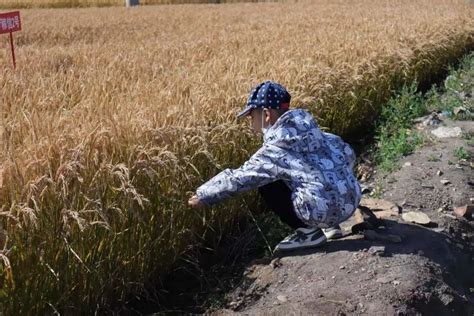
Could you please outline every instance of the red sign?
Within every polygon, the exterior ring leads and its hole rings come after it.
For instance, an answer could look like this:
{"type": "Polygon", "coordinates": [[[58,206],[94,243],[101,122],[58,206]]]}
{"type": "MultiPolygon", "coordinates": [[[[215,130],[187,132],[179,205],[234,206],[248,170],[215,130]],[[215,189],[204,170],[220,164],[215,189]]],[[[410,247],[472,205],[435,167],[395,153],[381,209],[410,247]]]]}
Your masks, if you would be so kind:
{"type": "Polygon", "coordinates": [[[18,11],[11,12],[5,13],[0,14],[0,34],[9,33],[11,50],[12,54],[12,59],[14,68],[16,69],[16,63],[14,47],[13,38],[12,32],[21,31],[21,27],[20,12],[18,11]]]}
{"type": "Polygon", "coordinates": [[[14,12],[2,13],[0,15],[0,34],[7,33],[15,32],[21,30],[21,25],[20,14],[19,10],[14,12]]]}

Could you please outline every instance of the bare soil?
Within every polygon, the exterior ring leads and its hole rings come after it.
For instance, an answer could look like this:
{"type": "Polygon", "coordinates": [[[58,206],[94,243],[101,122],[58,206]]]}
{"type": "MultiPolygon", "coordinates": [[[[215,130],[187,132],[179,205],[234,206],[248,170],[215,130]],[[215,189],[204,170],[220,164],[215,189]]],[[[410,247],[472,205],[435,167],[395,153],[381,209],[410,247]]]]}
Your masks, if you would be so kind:
{"type": "Polygon", "coordinates": [[[473,121],[452,121],[444,117],[439,126],[418,126],[427,138],[426,144],[401,161],[402,169],[389,174],[375,170],[363,185],[372,189],[372,194],[397,204],[400,212],[385,217],[383,226],[376,231],[383,235],[392,234],[400,236],[402,240],[399,244],[380,240],[366,240],[363,235],[350,233],[356,221],[354,217],[342,225],[346,234],[342,239],[330,241],[321,248],[276,255],[272,258],[255,261],[247,267],[242,283],[233,291],[226,309],[214,312],[218,314],[263,314],[374,315],[413,315],[417,314],[456,315],[474,315],[474,221],[454,216],[452,208],[473,203],[473,161],[461,160],[454,155],[455,150],[461,147],[472,152],[472,136],[474,132],[473,121]],[[441,125],[449,127],[460,126],[465,136],[440,139],[432,135],[430,131],[441,125]],[[424,212],[432,221],[425,226],[403,221],[402,214],[411,211],[424,212]]]}

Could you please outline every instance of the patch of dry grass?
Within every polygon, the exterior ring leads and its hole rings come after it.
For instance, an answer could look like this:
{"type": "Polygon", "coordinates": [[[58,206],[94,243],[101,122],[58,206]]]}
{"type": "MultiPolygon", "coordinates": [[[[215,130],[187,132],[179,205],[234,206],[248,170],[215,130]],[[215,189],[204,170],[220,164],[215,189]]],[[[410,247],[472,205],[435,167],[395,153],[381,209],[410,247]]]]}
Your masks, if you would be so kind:
{"type": "Polygon", "coordinates": [[[193,5],[134,8],[27,10],[22,11],[24,31],[15,34],[19,67],[16,72],[11,71],[9,50],[0,49],[3,142],[1,155],[3,174],[0,245],[2,261],[0,299],[6,313],[81,312],[114,308],[126,300],[128,293],[143,294],[145,282],[154,276],[165,273],[178,257],[201,242],[219,235],[241,215],[246,203],[238,199],[212,209],[193,211],[186,206],[187,197],[199,184],[223,168],[240,164],[256,146],[249,129],[234,119],[252,85],[266,79],[273,79],[285,85],[293,95],[294,106],[307,108],[317,116],[321,125],[347,137],[367,126],[394,90],[414,80],[425,83],[474,46],[474,9],[462,1],[337,1],[321,0],[309,3],[268,3],[215,6],[193,5]]]}

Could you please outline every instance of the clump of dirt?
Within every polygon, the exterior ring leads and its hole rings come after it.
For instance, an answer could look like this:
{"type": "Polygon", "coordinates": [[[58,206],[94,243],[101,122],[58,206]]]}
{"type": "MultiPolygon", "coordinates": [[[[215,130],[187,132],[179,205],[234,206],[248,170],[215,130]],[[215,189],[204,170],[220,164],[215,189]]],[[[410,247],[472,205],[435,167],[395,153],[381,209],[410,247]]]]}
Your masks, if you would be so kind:
{"type": "Polygon", "coordinates": [[[233,291],[226,309],[214,312],[218,314],[242,313],[247,314],[363,314],[372,315],[389,314],[404,315],[409,314],[474,315],[474,223],[468,215],[461,217],[454,213],[453,208],[467,205],[468,211],[473,205],[473,164],[471,151],[474,126],[471,121],[454,121],[438,115],[437,120],[426,123],[430,116],[419,121],[418,128],[426,137],[428,143],[401,161],[402,168],[395,172],[388,174],[375,170],[374,177],[363,183],[367,193],[396,204],[397,211],[385,210],[373,213],[382,220],[382,226],[374,229],[371,234],[363,233],[353,234],[350,229],[364,218],[360,216],[352,218],[342,225],[346,233],[345,237],[329,242],[321,248],[277,255],[254,263],[247,267],[242,284],[233,291]],[[441,126],[448,129],[460,128],[463,134],[445,138],[437,137],[431,132],[441,126]],[[379,237],[389,235],[397,237],[389,240],[379,237]],[[406,217],[409,212],[416,217],[406,217]],[[423,224],[415,224],[412,220],[423,224]]]}

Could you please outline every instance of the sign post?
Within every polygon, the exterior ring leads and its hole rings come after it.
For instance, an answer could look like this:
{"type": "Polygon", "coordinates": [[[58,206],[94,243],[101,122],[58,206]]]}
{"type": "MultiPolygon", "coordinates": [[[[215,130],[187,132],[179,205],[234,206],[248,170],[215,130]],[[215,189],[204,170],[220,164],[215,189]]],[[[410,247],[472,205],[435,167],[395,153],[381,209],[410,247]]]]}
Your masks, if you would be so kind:
{"type": "Polygon", "coordinates": [[[10,39],[10,44],[12,56],[13,66],[16,70],[16,62],[14,46],[13,37],[12,33],[17,31],[21,31],[21,27],[20,12],[15,10],[14,12],[0,13],[0,34],[4,34],[9,33],[10,39]]]}

